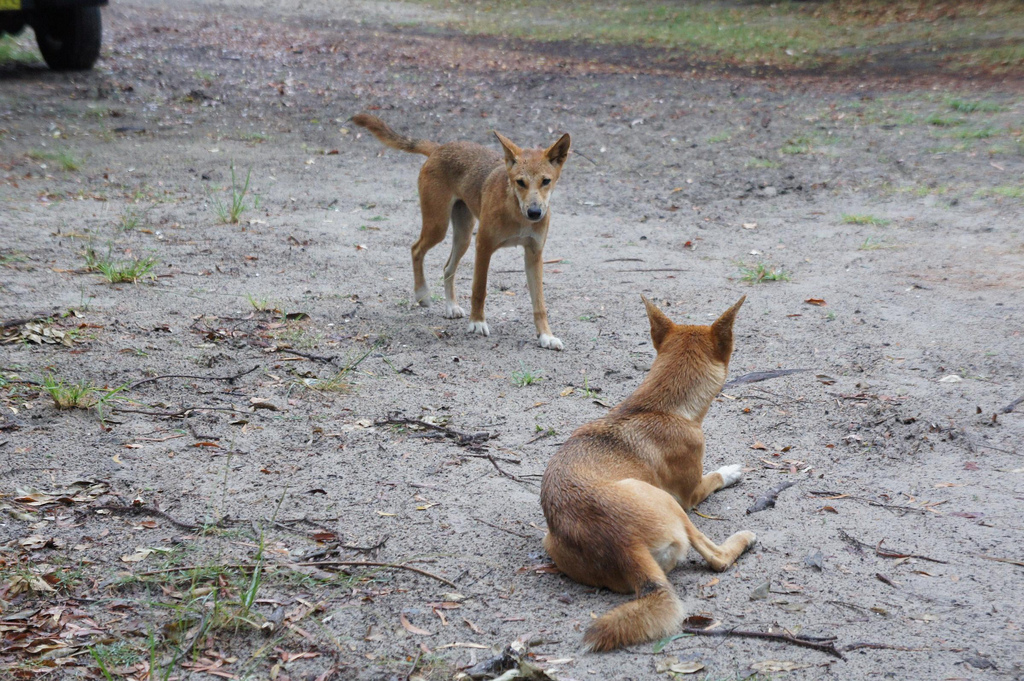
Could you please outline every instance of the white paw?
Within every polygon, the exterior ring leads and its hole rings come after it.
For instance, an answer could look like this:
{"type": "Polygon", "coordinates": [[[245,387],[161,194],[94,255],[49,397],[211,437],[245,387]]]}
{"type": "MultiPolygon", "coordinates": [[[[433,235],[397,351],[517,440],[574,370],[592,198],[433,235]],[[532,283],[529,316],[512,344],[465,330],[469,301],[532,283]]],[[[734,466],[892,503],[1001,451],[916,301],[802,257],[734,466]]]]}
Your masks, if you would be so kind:
{"type": "Polygon", "coordinates": [[[538,339],[541,347],[544,348],[559,351],[563,350],[563,344],[558,338],[548,334],[541,334],[538,339]]]}
{"type": "Polygon", "coordinates": [[[416,291],[414,295],[415,301],[419,306],[426,307],[430,307],[431,303],[431,298],[429,288],[424,287],[424,288],[416,291]]]}
{"type": "Polygon", "coordinates": [[[721,468],[716,471],[722,476],[723,482],[723,488],[728,487],[740,481],[744,475],[739,464],[734,464],[721,467],[721,468]]]}
{"type": "Polygon", "coordinates": [[[443,315],[444,318],[453,319],[461,318],[465,316],[464,310],[458,305],[450,301],[446,301],[445,308],[443,315]]]}
{"type": "Polygon", "coordinates": [[[489,329],[487,323],[484,321],[470,321],[467,330],[470,333],[479,334],[485,336],[489,336],[489,329]]]}

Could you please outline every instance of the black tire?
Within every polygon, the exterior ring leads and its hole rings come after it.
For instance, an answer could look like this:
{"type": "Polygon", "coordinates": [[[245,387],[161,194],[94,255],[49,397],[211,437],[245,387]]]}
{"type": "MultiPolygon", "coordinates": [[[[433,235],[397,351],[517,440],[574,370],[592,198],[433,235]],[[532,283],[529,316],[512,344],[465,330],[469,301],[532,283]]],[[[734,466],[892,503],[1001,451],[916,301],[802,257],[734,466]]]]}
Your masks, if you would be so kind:
{"type": "Polygon", "coordinates": [[[51,10],[48,16],[41,17],[35,21],[33,27],[36,33],[37,43],[44,58],[49,67],[54,70],[84,70],[91,69],[99,56],[102,36],[102,23],[100,7],[81,7],[62,10],[51,10]]]}

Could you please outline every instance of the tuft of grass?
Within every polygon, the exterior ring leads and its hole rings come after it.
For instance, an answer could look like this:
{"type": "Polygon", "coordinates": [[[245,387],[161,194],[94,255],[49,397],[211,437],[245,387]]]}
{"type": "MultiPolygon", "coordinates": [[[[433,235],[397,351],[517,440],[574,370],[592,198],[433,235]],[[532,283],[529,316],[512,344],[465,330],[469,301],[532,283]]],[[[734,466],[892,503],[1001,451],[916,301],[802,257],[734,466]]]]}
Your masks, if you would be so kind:
{"type": "Polygon", "coordinates": [[[993,188],[987,192],[993,195],[1017,199],[1024,199],[1024,186],[1001,186],[993,188]]]}
{"type": "Polygon", "coordinates": [[[787,143],[780,149],[781,153],[789,155],[796,155],[807,154],[811,152],[813,147],[813,143],[811,138],[807,136],[798,136],[787,141],[787,143]]]}
{"type": "Polygon", "coordinates": [[[1004,107],[994,102],[986,101],[974,101],[955,98],[948,100],[947,103],[950,109],[957,112],[968,114],[976,112],[989,113],[994,113],[1003,111],[1004,107]]]}
{"type": "Polygon", "coordinates": [[[867,251],[886,249],[892,248],[881,240],[868,236],[858,248],[858,250],[867,251]]]}
{"type": "Polygon", "coordinates": [[[274,309],[273,305],[269,301],[268,297],[258,297],[251,294],[246,294],[247,300],[254,310],[261,312],[270,311],[274,309]]]}
{"type": "Polygon", "coordinates": [[[512,372],[511,377],[512,383],[518,387],[524,387],[538,383],[543,380],[542,372],[538,370],[529,369],[520,361],[520,369],[512,372]]]}
{"type": "Polygon", "coordinates": [[[887,226],[891,221],[887,219],[880,218],[870,214],[841,214],[841,222],[844,224],[869,225],[876,226],[887,226]]]}
{"type": "Polygon", "coordinates": [[[953,133],[953,137],[961,139],[988,139],[998,134],[998,131],[989,127],[985,127],[987,128],[958,130],[953,133]]]}
{"type": "Polygon", "coordinates": [[[747,168],[756,169],[772,169],[780,167],[778,162],[767,159],[755,158],[751,159],[745,164],[747,168]]]}
{"type": "Polygon", "coordinates": [[[334,374],[326,378],[306,378],[301,381],[302,385],[309,389],[322,392],[331,392],[346,393],[351,392],[353,385],[350,379],[351,373],[377,348],[380,342],[374,344],[362,354],[351,359],[334,374]]]}
{"type": "Polygon", "coordinates": [[[118,216],[117,227],[118,231],[125,232],[129,232],[134,230],[144,223],[147,211],[138,208],[134,206],[126,206],[118,216]]]}
{"type": "Polygon", "coordinates": [[[57,163],[61,169],[71,172],[79,170],[83,162],[67,150],[47,150],[33,149],[28,154],[29,158],[37,161],[52,162],[57,163]]]}
{"type": "Polygon", "coordinates": [[[966,119],[944,116],[938,113],[934,113],[926,118],[925,122],[932,126],[941,127],[954,127],[962,125],[966,123],[966,119]]]}
{"type": "Polygon", "coordinates": [[[249,192],[251,168],[247,173],[244,183],[240,186],[237,179],[233,161],[230,165],[231,183],[229,201],[222,201],[217,195],[210,195],[216,213],[221,222],[227,224],[239,224],[241,214],[250,209],[258,209],[259,197],[257,196],[251,205],[246,198],[249,192]]]}
{"type": "Polygon", "coordinates": [[[86,410],[95,408],[102,417],[104,407],[115,395],[126,388],[127,384],[111,389],[102,389],[83,380],[76,383],[67,383],[51,374],[47,374],[44,378],[42,384],[43,389],[49,394],[56,407],[61,410],[82,409],[86,410]]]}
{"type": "Polygon", "coordinates": [[[723,132],[708,138],[707,142],[710,144],[715,144],[717,143],[728,142],[732,137],[731,133],[723,132]]]}
{"type": "Polygon", "coordinates": [[[773,281],[790,281],[790,275],[786,270],[762,263],[758,263],[752,266],[750,266],[740,263],[740,269],[741,279],[747,283],[756,284],[773,281]]]}
{"type": "Polygon", "coordinates": [[[32,63],[37,63],[42,61],[42,57],[37,49],[27,47],[32,42],[25,40],[20,40],[8,35],[0,36],[0,64],[17,63],[27,64],[32,63]]]}
{"type": "Polygon", "coordinates": [[[158,262],[157,258],[149,257],[123,261],[100,261],[96,266],[100,273],[111,283],[134,283],[145,277],[154,278],[152,272],[158,262]]]}

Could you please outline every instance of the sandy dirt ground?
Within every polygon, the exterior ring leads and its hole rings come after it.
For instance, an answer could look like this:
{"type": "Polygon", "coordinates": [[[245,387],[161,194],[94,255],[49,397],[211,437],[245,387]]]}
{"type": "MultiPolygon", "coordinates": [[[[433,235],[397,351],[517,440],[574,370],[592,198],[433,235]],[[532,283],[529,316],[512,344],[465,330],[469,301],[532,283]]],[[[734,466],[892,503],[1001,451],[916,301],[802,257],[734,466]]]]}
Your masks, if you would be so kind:
{"type": "MultiPolygon", "coordinates": [[[[10,678],[103,678],[88,645],[122,678],[157,678],[169,662],[176,678],[445,679],[519,638],[531,642],[532,661],[558,679],[656,679],[675,658],[698,678],[1019,679],[1024,675],[1024,451],[1024,359],[1024,163],[1020,83],[886,78],[757,80],[676,70],[643,59],[603,61],[593,48],[460,38],[436,27],[429,11],[390,3],[190,3],[184,8],[133,0],[106,9],[106,47],[94,73],[58,74],[24,64],[0,67],[0,321],[39,319],[5,325],[0,366],[0,661],[10,678]],[[785,368],[803,372],[727,387],[707,416],[708,469],[739,462],[746,479],[702,503],[694,522],[714,540],[748,528],[760,541],[727,572],[715,574],[695,555],[669,576],[689,608],[730,628],[833,639],[840,656],[765,639],[685,637],[602,655],[582,655],[578,644],[589,622],[627,597],[583,587],[554,572],[544,551],[538,479],[559,442],[635,389],[653,358],[641,293],[679,322],[707,323],[744,294],[730,376],[785,368]],[[439,306],[413,308],[409,247],[420,231],[415,175],[423,158],[386,149],[347,120],[365,109],[415,137],[493,144],[493,128],[522,145],[545,145],[570,131],[574,148],[554,196],[544,278],[550,321],[566,348],[559,354],[537,346],[520,252],[501,250],[491,263],[488,338],[467,335],[464,320],[445,320],[439,306]],[[41,383],[45,378],[121,390],[95,409],[58,410],[41,383]],[[89,266],[103,260],[156,259],[153,271],[135,283],[112,284],[89,266]],[[216,206],[230,201],[232,163],[237,183],[250,179],[239,224],[221,222],[216,206]],[[746,514],[755,497],[789,480],[774,509],[746,514]],[[435,577],[402,569],[300,564],[318,560],[412,565],[435,577]],[[788,281],[747,282],[758,264],[784,271],[788,281]],[[263,564],[254,599],[244,605],[252,571],[213,567],[263,564]],[[989,104],[970,114],[951,109],[952,97],[989,104]],[[424,419],[442,430],[381,422],[424,419]]],[[[427,257],[428,277],[439,302],[447,241],[427,257]]],[[[467,310],[472,250],[456,277],[467,310]]]]}

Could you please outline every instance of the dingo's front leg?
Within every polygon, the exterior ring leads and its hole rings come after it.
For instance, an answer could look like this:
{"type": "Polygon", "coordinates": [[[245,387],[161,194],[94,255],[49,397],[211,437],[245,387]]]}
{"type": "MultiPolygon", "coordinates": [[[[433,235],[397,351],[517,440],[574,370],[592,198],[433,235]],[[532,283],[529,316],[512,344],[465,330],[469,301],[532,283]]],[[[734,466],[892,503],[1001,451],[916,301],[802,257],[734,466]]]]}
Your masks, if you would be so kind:
{"type": "Polygon", "coordinates": [[[489,329],[485,319],[484,308],[487,292],[487,279],[490,259],[494,249],[490,243],[483,238],[483,227],[482,224],[477,237],[477,246],[474,267],[474,274],[472,286],[471,307],[470,319],[467,331],[489,337],[489,329]]]}
{"type": "Polygon", "coordinates": [[[532,306],[535,325],[539,343],[541,347],[558,351],[563,350],[563,345],[559,338],[553,336],[548,324],[547,315],[543,294],[543,261],[542,250],[527,244],[524,248],[524,261],[527,280],[532,306]]]}

